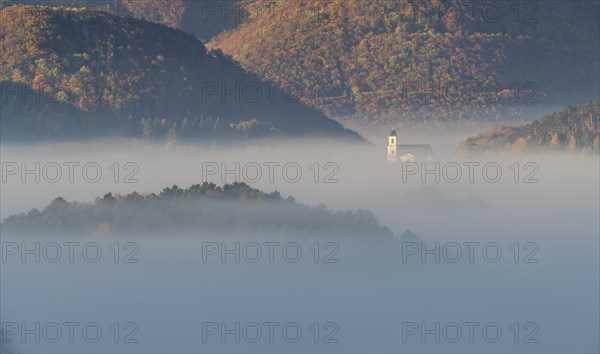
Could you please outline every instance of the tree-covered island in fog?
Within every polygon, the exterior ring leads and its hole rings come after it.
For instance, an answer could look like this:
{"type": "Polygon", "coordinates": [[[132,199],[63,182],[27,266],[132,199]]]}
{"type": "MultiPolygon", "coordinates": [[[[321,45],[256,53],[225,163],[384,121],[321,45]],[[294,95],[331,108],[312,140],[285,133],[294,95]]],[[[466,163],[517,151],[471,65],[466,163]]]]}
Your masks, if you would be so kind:
{"type": "Polygon", "coordinates": [[[33,209],[28,212],[6,218],[1,224],[3,232],[18,233],[82,233],[157,232],[173,230],[187,231],[255,234],[265,232],[278,232],[294,235],[308,235],[331,234],[355,236],[392,238],[393,234],[387,227],[381,226],[371,212],[361,210],[354,212],[334,212],[323,205],[309,206],[297,203],[293,197],[283,198],[279,192],[266,193],[239,182],[218,186],[212,183],[205,182],[185,189],[176,186],[165,188],[159,193],[142,194],[135,192],[123,195],[108,193],[91,203],[69,202],[60,197],[56,198],[47,206],[41,210],[33,209]]]}

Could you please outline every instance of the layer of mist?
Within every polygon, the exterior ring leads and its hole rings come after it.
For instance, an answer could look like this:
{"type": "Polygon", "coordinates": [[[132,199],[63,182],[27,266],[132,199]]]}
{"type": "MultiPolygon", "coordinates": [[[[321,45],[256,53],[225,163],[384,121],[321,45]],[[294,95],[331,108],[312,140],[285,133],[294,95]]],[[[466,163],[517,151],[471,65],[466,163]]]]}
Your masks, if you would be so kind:
{"type": "Polygon", "coordinates": [[[387,161],[387,136],[381,136],[370,146],[356,146],[323,140],[258,141],[251,146],[228,144],[199,145],[121,140],[99,140],[88,143],[1,145],[2,177],[1,219],[37,208],[41,210],[59,196],[70,202],[91,202],[107,193],[156,193],[174,185],[184,188],[206,181],[221,185],[240,181],[268,193],[277,191],[309,206],[323,205],[336,211],[368,210],[395,235],[391,238],[368,235],[360,237],[343,233],[314,233],[298,237],[293,230],[216,232],[169,227],[143,232],[39,233],[23,236],[2,231],[2,247],[0,311],[3,325],[3,350],[25,353],[177,353],[420,352],[424,353],[571,352],[598,352],[599,345],[599,227],[600,163],[598,156],[550,153],[460,155],[454,150],[459,138],[452,133],[438,136],[409,134],[399,130],[399,142],[431,144],[437,158],[427,163],[404,164],[387,161]],[[78,322],[71,344],[65,323],[78,322]],[[99,327],[103,334],[94,344],[89,341],[99,327]],[[62,337],[54,343],[56,325],[62,328],[62,337]],[[93,323],[87,336],[81,334],[86,323],[93,323]],[[36,343],[36,322],[40,339],[36,343]]]}

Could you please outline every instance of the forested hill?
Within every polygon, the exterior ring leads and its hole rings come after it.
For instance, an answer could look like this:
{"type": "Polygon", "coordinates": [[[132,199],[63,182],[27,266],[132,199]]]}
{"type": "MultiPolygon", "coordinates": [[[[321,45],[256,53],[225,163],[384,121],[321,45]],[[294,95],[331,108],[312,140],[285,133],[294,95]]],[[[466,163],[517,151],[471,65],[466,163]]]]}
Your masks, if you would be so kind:
{"type": "Polygon", "coordinates": [[[209,52],[193,35],[156,23],[78,8],[23,6],[9,6],[0,12],[0,81],[2,92],[2,139],[19,139],[24,137],[81,138],[93,136],[120,135],[137,137],[203,140],[273,136],[318,136],[360,138],[357,134],[346,129],[317,110],[299,102],[291,95],[247,72],[218,51],[209,52]]]}
{"type": "Polygon", "coordinates": [[[208,43],[208,47],[219,48],[265,80],[271,80],[299,94],[304,101],[320,108],[334,116],[350,116],[386,124],[391,121],[491,119],[510,114],[518,115],[536,103],[580,102],[598,96],[599,68],[599,28],[600,6],[598,1],[445,1],[433,0],[411,1],[332,1],[312,0],[302,1],[282,0],[270,1],[250,0],[243,3],[248,14],[245,23],[233,30],[226,31],[208,43]]]}
{"type": "Polygon", "coordinates": [[[244,183],[227,184],[221,187],[205,182],[185,189],[176,186],[165,188],[162,192],[143,195],[135,192],[125,195],[115,195],[108,193],[91,203],[66,202],[63,198],[58,198],[41,210],[33,209],[25,214],[10,216],[2,222],[2,231],[10,233],[83,233],[156,232],[173,230],[202,232],[239,233],[247,235],[254,233],[278,232],[282,234],[317,236],[321,235],[353,237],[367,237],[391,239],[393,235],[389,229],[381,225],[369,211],[347,212],[334,212],[321,205],[313,207],[296,203],[292,197],[282,198],[278,192],[268,193],[252,188],[244,183]]]}
{"type": "Polygon", "coordinates": [[[600,152],[600,100],[588,102],[576,107],[567,107],[562,111],[546,116],[542,119],[523,126],[512,127],[508,126],[500,126],[469,138],[460,145],[461,150],[469,152],[491,150],[524,150],[563,151],[582,153],[600,152]]]}

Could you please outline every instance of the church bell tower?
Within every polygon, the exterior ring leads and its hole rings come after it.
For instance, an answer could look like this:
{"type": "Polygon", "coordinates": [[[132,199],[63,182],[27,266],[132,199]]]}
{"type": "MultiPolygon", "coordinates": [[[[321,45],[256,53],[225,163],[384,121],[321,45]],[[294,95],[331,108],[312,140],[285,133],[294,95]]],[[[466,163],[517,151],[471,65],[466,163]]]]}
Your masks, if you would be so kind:
{"type": "Polygon", "coordinates": [[[397,139],[397,135],[395,129],[393,129],[390,133],[389,137],[388,138],[388,161],[391,162],[396,162],[397,160],[397,144],[398,146],[397,139]]]}

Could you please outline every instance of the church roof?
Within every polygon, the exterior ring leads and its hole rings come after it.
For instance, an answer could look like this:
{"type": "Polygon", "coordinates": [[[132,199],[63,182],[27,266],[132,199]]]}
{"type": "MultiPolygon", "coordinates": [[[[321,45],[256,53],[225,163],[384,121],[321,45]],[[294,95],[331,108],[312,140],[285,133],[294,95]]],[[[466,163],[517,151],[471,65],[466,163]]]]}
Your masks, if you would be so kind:
{"type": "Polygon", "coordinates": [[[391,133],[390,131],[390,136],[397,136],[396,130],[394,129],[392,129],[391,133]]]}

